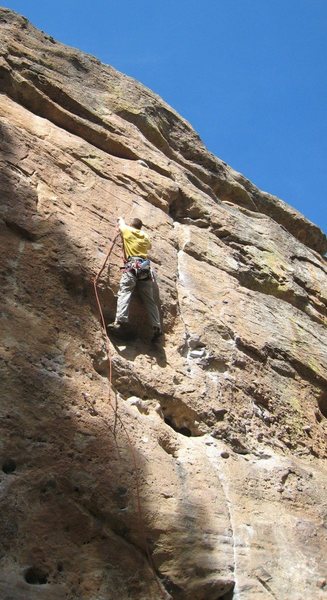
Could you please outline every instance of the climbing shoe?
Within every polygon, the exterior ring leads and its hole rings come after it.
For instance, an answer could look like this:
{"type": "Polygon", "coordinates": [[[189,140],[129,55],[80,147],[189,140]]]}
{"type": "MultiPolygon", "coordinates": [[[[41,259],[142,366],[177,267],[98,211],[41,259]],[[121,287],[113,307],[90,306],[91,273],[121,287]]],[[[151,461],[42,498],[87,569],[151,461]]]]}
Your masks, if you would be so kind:
{"type": "Polygon", "coordinates": [[[107,329],[113,333],[119,333],[125,331],[127,326],[127,323],[119,322],[113,322],[107,326],[107,329]]]}
{"type": "Polygon", "coordinates": [[[114,338],[120,339],[126,341],[134,339],[136,336],[130,326],[127,322],[115,322],[108,325],[107,328],[108,334],[114,338]]]}

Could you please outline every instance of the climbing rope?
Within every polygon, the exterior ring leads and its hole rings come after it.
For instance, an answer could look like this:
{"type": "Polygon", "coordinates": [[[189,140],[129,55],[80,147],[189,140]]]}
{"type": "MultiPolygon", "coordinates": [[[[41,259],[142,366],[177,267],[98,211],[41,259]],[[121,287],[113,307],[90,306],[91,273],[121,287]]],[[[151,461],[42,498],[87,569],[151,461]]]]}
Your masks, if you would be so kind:
{"type": "Polygon", "coordinates": [[[116,441],[116,433],[117,423],[119,423],[126,437],[131,453],[134,468],[135,478],[136,493],[137,511],[140,531],[149,565],[154,575],[155,580],[159,590],[160,595],[163,599],[167,597],[162,588],[156,572],[145,534],[144,520],[142,512],[142,508],[140,492],[140,486],[139,469],[134,448],[127,430],[118,412],[118,399],[115,392],[115,402],[112,401],[112,360],[111,343],[108,335],[103,311],[97,287],[99,279],[104,270],[113,250],[120,233],[118,232],[114,238],[110,246],[106,256],[100,269],[93,280],[94,293],[99,314],[102,328],[105,338],[106,348],[108,359],[109,402],[109,404],[113,409],[114,415],[114,421],[113,434],[116,441]]]}
{"type": "MultiPolygon", "coordinates": [[[[100,277],[105,268],[111,254],[115,245],[116,241],[119,236],[119,233],[117,233],[113,240],[103,263],[100,269],[96,275],[93,280],[94,292],[96,300],[98,310],[103,331],[105,335],[106,350],[108,357],[108,367],[109,371],[108,375],[109,379],[109,402],[112,407],[112,361],[111,346],[109,338],[107,333],[105,320],[99,296],[97,286],[100,277]]],[[[115,393],[114,420],[114,434],[116,431],[118,408],[117,396],[115,393]]]]}

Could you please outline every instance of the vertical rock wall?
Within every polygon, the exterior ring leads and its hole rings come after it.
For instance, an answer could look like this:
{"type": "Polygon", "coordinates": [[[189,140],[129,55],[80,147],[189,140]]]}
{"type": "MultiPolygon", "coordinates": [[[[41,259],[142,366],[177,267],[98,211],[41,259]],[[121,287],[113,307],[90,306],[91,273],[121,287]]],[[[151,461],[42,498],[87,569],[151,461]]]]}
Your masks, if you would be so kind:
{"type": "MultiPolygon", "coordinates": [[[[149,90],[91,57],[59,44],[7,9],[0,9],[1,260],[1,436],[0,597],[9,600],[105,600],[109,598],[198,600],[317,599],[327,598],[326,570],[326,425],[327,409],[326,370],[326,238],[319,229],[283,202],[260,190],[208,152],[189,125],[149,90]],[[134,339],[111,342],[112,388],[108,382],[108,357],[95,303],[92,281],[104,261],[119,215],[141,217],[153,241],[153,261],[164,332],[162,343],[151,345],[149,327],[137,295],[130,310],[134,339]]],[[[107,323],[114,318],[122,256],[117,242],[98,287],[107,323]]]]}

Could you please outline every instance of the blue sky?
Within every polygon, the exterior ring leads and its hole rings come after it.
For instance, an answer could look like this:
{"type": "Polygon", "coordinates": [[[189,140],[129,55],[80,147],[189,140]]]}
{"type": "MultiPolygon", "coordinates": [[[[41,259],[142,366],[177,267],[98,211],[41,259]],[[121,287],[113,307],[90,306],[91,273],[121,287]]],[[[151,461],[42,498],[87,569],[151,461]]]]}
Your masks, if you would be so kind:
{"type": "Polygon", "coordinates": [[[210,151],[241,172],[262,189],[278,196],[296,208],[326,231],[327,219],[327,0],[92,0],[57,0],[50,2],[43,0],[9,0],[2,5],[25,15],[32,23],[62,42],[88,52],[141,82],[159,95],[192,124],[210,151]]]}

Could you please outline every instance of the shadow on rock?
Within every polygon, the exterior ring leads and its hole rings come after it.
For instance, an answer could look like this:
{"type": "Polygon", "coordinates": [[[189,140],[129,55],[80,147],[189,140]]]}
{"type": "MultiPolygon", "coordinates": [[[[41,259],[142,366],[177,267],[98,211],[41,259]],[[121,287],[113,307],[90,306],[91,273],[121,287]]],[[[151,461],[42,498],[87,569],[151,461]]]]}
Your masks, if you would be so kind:
{"type": "Polygon", "coordinates": [[[90,311],[92,275],[81,247],[71,241],[60,220],[38,216],[38,196],[28,177],[13,165],[14,146],[10,145],[10,133],[3,127],[1,134],[3,144],[1,186],[2,190],[1,229],[2,276],[1,351],[2,399],[0,415],[2,430],[0,487],[2,491],[0,527],[1,598],[14,594],[15,600],[31,600],[42,590],[42,597],[51,600],[60,599],[68,594],[71,599],[106,598],[113,593],[121,598],[158,599],[158,585],[146,559],[137,500],[135,474],[142,471],[144,459],[127,435],[128,423],[116,422],[112,409],[108,404],[108,386],[92,367],[90,353],[95,343],[101,343],[99,328],[90,311]]]}

